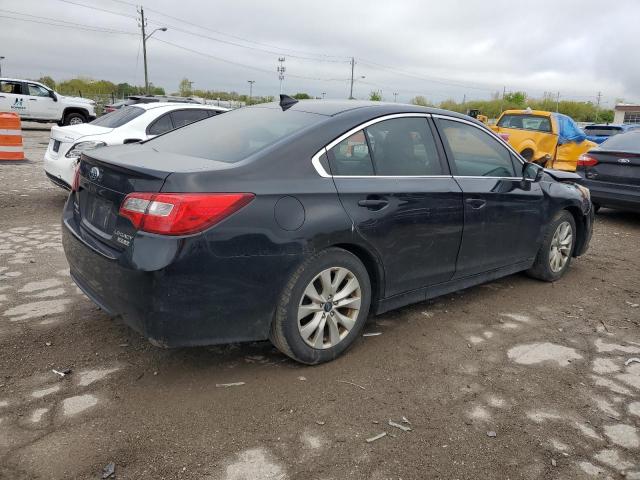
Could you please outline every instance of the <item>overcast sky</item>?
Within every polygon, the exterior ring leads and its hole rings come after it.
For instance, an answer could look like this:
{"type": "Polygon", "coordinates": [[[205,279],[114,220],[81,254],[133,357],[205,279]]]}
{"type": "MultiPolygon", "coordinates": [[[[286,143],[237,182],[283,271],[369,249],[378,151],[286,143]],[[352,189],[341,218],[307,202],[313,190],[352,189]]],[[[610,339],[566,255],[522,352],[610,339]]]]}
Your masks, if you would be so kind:
{"type": "MultiPolygon", "coordinates": [[[[247,80],[255,80],[254,95],[275,95],[280,92],[276,69],[278,55],[285,56],[285,93],[303,92],[341,99],[349,96],[350,57],[356,57],[354,96],[364,99],[371,90],[381,90],[385,100],[393,101],[395,91],[400,102],[420,94],[431,100],[489,98],[492,92],[524,90],[531,96],[541,96],[544,91],[560,92],[561,98],[593,101],[601,90],[604,106],[611,106],[616,98],[640,102],[640,73],[638,23],[640,16],[640,1],[552,1],[520,2],[497,0],[398,1],[324,0],[319,2],[235,0],[231,1],[149,0],[144,4],[149,30],[166,25],[168,32],[156,32],[147,44],[150,81],[173,93],[184,76],[194,82],[194,88],[248,91],[247,80]]],[[[36,78],[48,74],[58,81],[79,75],[121,83],[144,84],[142,53],[135,2],[119,0],[0,0],[0,51],[3,76],[36,78]],[[72,28],[48,25],[54,21],[72,28]],[[81,30],[72,24],[85,25],[89,30],[81,30]]]]}

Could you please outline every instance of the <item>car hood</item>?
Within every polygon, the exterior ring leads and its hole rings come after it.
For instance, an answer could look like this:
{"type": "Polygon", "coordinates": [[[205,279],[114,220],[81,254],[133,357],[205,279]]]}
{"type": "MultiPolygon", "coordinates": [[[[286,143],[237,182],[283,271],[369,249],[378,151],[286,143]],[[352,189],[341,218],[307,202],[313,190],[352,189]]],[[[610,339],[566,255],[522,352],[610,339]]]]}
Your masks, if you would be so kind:
{"type": "Polygon", "coordinates": [[[548,169],[544,168],[545,172],[558,181],[578,181],[582,179],[579,175],[573,172],[552,169],[548,169]]]}
{"type": "Polygon", "coordinates": [[[84,123],[86,124],[72,125],[63,127],[53,126],[51,130],[51,138],[63,142],[74,142],[81,138],[89,136],[99,136],[111,133],[114,129],[84,123]]]}
{"type": "Polygon", "coordinates": [[[94,105],[95,103],[94,101],[86,98],[61,95],[58,94],[58,97],[64,101],[66,103],[77,103],[94,105]]]}

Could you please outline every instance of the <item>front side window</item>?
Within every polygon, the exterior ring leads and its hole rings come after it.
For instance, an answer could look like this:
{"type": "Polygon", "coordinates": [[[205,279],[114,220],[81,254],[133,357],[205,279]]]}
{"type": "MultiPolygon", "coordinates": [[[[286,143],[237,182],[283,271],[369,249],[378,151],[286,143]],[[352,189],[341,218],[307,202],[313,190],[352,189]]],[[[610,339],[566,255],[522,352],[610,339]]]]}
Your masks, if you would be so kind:
{"type": "Polygon", "coordinates": [[[521,129],[537,131],[548,133],[552,133],[551,123],[549,117],[537,116],[538,115],[515,114],[507,114],[502,116],[498,124],[499,127],[521,129]]]}
{"type": "Polygon", "coordinates": [[[173,111],[171,114],[173,122],[175,128],[179,128],[189,124],[209,117],[206,110],[194,109],[183,110],[173,111]]]}
{"type": "Polygon", "coordinates": [[[343,140],[328,151],[328,156],[332,175],[351,176],[365,176],[374,175],[373,165],[364,131],[360,130],[347,138],[343,140]]]}
{"type": "Polygon", "coordinates": [[[371,147],[375,174],[382,176],[420,176],[439,175],[443,174],[434,139],[426,119],[409,117],[386,120],[373,124],[365,130],[371,147]]]}
{"type": "Polygon", "coordinates": [[[28,84],[29,95],[32,96],[49,97],[50,95],[49,91],[43,87],[35,84],[28,84]]]}
{"type": "Polygon", "coordinates": [[[456,121],[446,120],[438,120],[438,125],[445,143],[452,157],[455,174],[459,176],[514,177],[515,173],[514,168],[509,151],[488,133],[476,127],[456,121]]]}
{"type": "Polygon", "coordinates": [[[4,81],[0,81],[0,92],[8,94],[15,94],[19,95],[22,94],[22,85],[20,82],[8,81],[2,80],[4,81]]]}

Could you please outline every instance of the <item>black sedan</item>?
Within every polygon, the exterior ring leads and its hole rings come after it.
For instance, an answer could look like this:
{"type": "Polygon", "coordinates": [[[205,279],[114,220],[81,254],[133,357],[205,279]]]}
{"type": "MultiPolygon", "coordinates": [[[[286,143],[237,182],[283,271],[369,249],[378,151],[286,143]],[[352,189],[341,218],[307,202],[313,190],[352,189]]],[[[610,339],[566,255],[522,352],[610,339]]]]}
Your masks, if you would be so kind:
{"type": "Polygon", "coordinates": [[[297,101],[283,96],[281,102],[245,108],[193,124],[143,143],[97,149],[83,154],[73,188],[63,213],[63,243],[73,279],[94,302],[148,337],[153,344],[169,347],[270,339],[283,353],[310,365],[335,359],[356,340],[369,314],[376,314],[521,271],[543,280],[556,281],[566,272],[572,258],[586,252],[591,236],[593,215],[588,190],[574,182],[580,178],[573,173],[550,171],[526,162],[501,139],[476,120],[451,112],[408,105],[345,101],[297,101]]]}
{"type": "Polygon", "coordinates": [[[584,178],[583,183],[591,190],[592,200],[597,210],[602,206],[618,209],[640,211],[640,130],[632,130],[612,137],[579,158],[576,172],[584,178]]]}

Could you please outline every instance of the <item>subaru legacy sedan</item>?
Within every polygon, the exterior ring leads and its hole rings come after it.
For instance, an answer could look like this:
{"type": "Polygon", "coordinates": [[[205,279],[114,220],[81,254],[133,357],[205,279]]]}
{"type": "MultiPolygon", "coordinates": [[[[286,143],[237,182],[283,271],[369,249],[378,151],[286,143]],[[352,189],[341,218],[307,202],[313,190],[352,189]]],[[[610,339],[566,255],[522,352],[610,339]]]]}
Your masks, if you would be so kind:
{"type": "Polygon", "coordinates": [[[146,336],[155,346],[174,347],[270,339],[279,350],[301,363],[314,364],[333,360],[355,342],[369,316],[522,271],[544,281],[557,281],[567,271],[572,258],[585,253],[591,237],[593,217],[589,191],[577,183],[577,174],[550,170],[525,162],[510,146],[481,123],[453,112],[407,105],[346,101],[299,101],[283,96],[280,102],[244,108],[192,124],[142,143],[96,149],[83,153],[63,215],[63,242],[73,280],[96,304],[146,336]]]}

